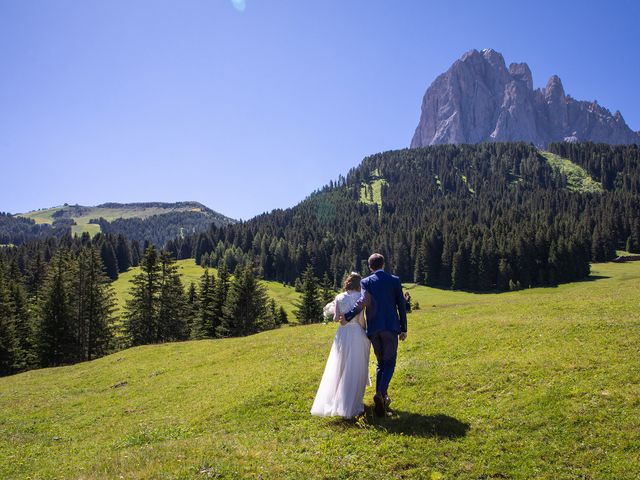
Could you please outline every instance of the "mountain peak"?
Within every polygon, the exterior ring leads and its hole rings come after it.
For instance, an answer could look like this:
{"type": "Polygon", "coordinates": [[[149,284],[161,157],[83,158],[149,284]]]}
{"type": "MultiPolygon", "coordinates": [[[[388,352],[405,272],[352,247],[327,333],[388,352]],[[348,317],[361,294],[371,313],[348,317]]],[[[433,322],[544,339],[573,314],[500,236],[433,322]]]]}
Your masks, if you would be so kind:
{"type": "Polygon", "coordinates": [[[544,92],[546,97],[558,97],[565,98],[565,93],[564,88],[561,79],[556,75],[552,75],[549,79],[546,86],[545,85],[544,92]]]}
{"type": "Polygon", "coordinates": [[[575,140],[617,144],[640,143],[640,133],[632,131],[623,120],[621,114],[612,115],[610,111],[594,102],[579,101],[566,94],[561,79],[556,75],[552,75],[544,88],[534,90],[531,70],[526,63],[511,63],[507,69],[503,55],[490,47],[480,51],[473,49],[468,51],[443,74],[438,77],[427,90],[423,98],[420,120],[413,137],[411,147],[450,143],[476,143],[488,141],[520,141],[531,142],[541,147],[570,137],[575,140]]]}
{"type": "Polygon", "coordinates": [[[505,60],[502,54],[490,48],[482,49],[482,55],[485,59],[485,60],[491,64],[499,67],[506,68],[505,60]]]}
{"type": "Polygon", "coordinates": [[[509,66],[509,72],[512,77],[516,80],[522,81],[526,85],[529,90],[533,90],[533,82],[532,75],[531,71],[529,67],[526,63],[511,63],[509,66]]]}

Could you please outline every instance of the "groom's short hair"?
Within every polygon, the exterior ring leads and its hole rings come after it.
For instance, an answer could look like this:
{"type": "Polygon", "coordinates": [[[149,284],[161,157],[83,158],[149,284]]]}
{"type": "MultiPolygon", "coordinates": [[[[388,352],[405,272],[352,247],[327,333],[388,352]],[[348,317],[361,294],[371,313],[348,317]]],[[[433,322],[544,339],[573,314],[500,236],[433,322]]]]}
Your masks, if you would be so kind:
{"type": "Polygon", "coordinates": [[[378,253],[374,253],[369,257],[368,262],[369,268],[373,271],[375,271],[383,268],[384,266],[384,256],[378,253]]]}

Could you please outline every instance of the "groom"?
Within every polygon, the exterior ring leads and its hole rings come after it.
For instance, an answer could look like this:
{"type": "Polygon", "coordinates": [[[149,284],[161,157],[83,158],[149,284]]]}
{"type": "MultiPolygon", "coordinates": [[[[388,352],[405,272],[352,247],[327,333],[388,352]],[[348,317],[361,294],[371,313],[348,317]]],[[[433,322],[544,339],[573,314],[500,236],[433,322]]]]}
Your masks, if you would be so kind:
{"type": "Polygon", "coordinates": [[[384,257],[378,253],[373,253],[367,261],[372,274],[361,281],[362,295],[354,307],[339,318],[340,323],[344,325],[364,309],[366,309],[367,325],[367,335],[371,342],[377,359],[376,392],[374,399],[376,415],[383,416],[391,401],[387,391],[395,368],[397,353],[398,339],[405,340],[407,336],[406,302],[403,295],[400,281],[398,277],[389,274],[384,271],[384,257]]]}

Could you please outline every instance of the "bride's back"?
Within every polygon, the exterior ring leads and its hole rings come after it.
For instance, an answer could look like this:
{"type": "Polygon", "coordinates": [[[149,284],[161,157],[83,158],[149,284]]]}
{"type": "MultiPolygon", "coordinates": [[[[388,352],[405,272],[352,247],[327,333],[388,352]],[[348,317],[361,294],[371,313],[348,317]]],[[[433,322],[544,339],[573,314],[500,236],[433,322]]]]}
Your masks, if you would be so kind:
{"type": "MultiPolygon", "coordinates": [[[[343,314],[351,310],[355,305],[361,296],[361,292],[354,290],[349,290],[339,293],[335,298],[336,305],[340,312],[343,314]]],[[[355,319],[364,329],[365,327],[364,312],[361,312],[355,319]]],[[[357,322],[350,322],[346,325],[354,324],[357,322]]]]}

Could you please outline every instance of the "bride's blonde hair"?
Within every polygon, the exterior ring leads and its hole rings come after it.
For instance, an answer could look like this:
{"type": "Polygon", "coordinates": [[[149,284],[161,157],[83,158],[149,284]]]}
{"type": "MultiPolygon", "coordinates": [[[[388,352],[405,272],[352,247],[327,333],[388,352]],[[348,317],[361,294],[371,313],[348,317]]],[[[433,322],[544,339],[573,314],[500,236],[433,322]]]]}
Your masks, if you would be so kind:
{"type": "Polygon", "coordinates": [[[350,290],[355,291],[361,291],[361,282],[362,276],[355,272],[351,272],[346,278],[343,285],[345,292],[350,290]]]}

